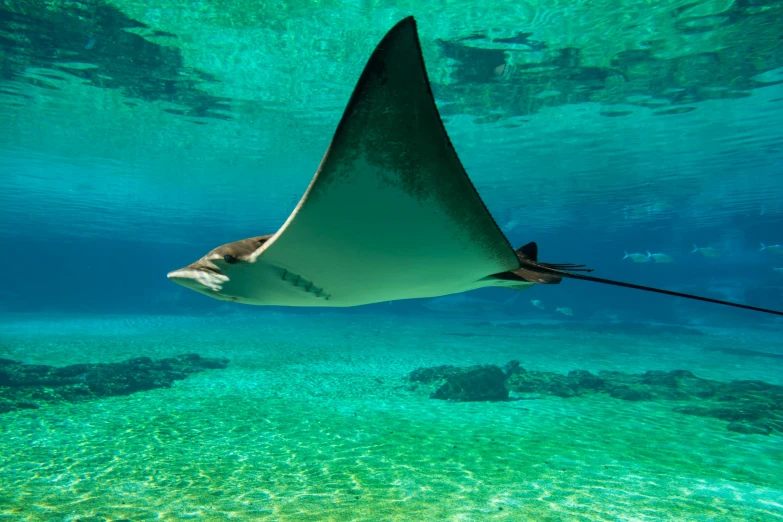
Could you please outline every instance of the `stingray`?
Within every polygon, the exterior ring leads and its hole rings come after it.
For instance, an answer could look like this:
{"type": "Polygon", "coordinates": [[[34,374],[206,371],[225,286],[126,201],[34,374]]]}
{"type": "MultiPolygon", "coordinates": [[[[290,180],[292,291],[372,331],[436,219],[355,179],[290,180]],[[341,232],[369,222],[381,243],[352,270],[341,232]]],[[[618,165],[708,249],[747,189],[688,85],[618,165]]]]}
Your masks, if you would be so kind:
{"type": "Polygon", "coordinates": [[[505,237],[472,184],[448,136],[437,109],[427,75],[414,19],[408,16],[391,29],[374,50],[359,79],[316,174],[295,209],[277,232],[220,245],[192,264],[168,274],[170,280],[213,298],[245,304],[314,307],[346,307],[404,299],[437,297],[487,287],[501,287],[522,291],[534,284],[555,284],[570,278],[649,291],[780,315],[782,312],[589,276],[584,265],[539,262],[537,245],[531,242],[515,250],[505,237]]]}

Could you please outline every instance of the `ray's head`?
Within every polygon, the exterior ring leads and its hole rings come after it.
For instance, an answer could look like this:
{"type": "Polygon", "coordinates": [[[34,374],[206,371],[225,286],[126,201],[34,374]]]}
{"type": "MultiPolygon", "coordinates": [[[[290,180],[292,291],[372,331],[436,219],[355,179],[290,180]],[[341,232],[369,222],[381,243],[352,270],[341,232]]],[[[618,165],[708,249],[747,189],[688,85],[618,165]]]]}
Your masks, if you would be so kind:
{"type": "Polygon", "coordinates": [[[230,289],[225,288],[235,274],[242,270],[246,270],[251,256],[256,250],[272,237],[272,234],[245,239],[222,245],[214,249],[197,261],[183,268],[168,273],[167,277],[172,281],[185,287],[217,299],[229,301],[241,301],[240,297],[231,294],[230,289]]]}

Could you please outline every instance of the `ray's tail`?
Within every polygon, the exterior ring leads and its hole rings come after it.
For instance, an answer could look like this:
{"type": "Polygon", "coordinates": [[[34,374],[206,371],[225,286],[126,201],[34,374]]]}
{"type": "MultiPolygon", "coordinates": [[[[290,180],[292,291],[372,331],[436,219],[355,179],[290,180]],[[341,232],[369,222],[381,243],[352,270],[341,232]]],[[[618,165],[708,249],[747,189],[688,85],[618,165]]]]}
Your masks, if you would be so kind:
{"type": "Polygon", "coordinates": [[[779,316],[783,316],[783,311],[774,310],[684,293],[591,276],[579,272],[592,272],[593,270],[582,265],[541,263],[537,261],[538,249],[536,243],[529,243],[516,251],[521,267],[517,270],[499,276],[508,278],[519,277],[531,282],[546,284],[557,284],[564,278],[575,279],[667,295],[760,312],[779,316]]]}

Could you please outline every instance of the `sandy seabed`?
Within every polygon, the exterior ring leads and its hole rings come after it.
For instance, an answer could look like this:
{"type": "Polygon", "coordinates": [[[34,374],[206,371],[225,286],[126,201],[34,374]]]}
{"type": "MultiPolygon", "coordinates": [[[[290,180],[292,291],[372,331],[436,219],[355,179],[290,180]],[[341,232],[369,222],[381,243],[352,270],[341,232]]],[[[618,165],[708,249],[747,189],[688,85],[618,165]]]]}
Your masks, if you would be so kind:
{"type": "Polygon", "coordinates": [[[0,521],[289,520],[533,520],[537,521],[598,520],[783,520],[783,437],[728,432],[725,421],[677,414],[664,402],[626,402],[602,394],[568,399],[548,396],[500,403],[455,403],[430,399],[424,391],[407,391],[404,377],[419,366],[501,364],[516,358],[526,369],[567,373],[573,369],[627,371],[687,369],[702,377],[721,380],[754,379],[783,385],[783,359],[722,353],[721,347],[745,347],[783,354],[783,344],[772,331],[713,331],[702,337],[680,333],[655,334],[586,330],[576,326],[500,329],[487,325],[470,327],[464,319],[338,314],[310,315],[275,313],[198,317],[170,316],[55,316],[7,315],[0,317],[0,357],[51,365],[115,361],[142,356],[157,358],[187,353],[231,359],[227,369],[206,371],[177,382],[174,387],[78,404],[57,404],[0,415],[0,521]]]}

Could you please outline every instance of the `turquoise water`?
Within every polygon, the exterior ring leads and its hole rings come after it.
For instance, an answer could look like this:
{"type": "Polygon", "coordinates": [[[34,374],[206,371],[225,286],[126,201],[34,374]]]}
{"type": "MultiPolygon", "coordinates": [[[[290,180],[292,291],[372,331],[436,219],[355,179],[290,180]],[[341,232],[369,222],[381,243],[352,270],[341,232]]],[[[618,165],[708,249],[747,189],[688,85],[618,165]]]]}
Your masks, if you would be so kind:
{"type": "Polygon", "coordinates": [[[778,317],[571,280],[516,293],[491,288],[445,298],[402,301],[338,310],[244,307],[221,303],[170,283],[164,276],[223,243],[277,231],[299,200],[323,155],[363,66],[378,41],[400,18],[415,15],[434,96],[449,135],[479,194],[514,247],[537,240],[544,261],[587,263],[603,277],[781,310],[783,298],[783,251],[760,246],[783,244],[783,3],[775,1],[600,2],[277,3],[104,0],[43,2],[12,0],[0,4],[0,475],[0,520],[183,520],[783,520],[783,393],[783,348],[778,317]],[[527,391],[511,386],[509,401],[454,402],[429,398],[442,382],[413,382],[410,373],[422,367],[504,365],[512,359],[556,384],[527,391]],[[613,385],[575,393],[556,386],[573,370],[585,370],[613,385]],[[196,353],[206,362],[194,372],[170,357],[196,353]],[[625,254],[665,253],[672,262],[632,262],[625,254]],[[676,369],[694,373],[691,385],[666,377],[676,369]],[[699,396],[697,386],[725,390],[699,396]]]}
{"type": "MultiPolygon", "coordinates": [[[[517,402],[448,403],[429,399],[425,392],[408,390],[403,376],[416,367],[450,364],[502,363],[517,357],[530,369],[561,372],[577,369],[637,372],[653,369],[689,368],[699,376],[721,380],[755,378],[783,385],[780,359],[725,355],[714,348],[773,345],[778,334],[708,331],[705,336],[672,333],[663,344],[658,336],[571,328],[530,328],[523,343],[515,337],[494,340],[491,345],[447,334],[465,330],[465,322],[446,318],[401,320],[383,316],[328,315],[316,318],[273,313],[263,323],[246,317],[74,316],[13,317],[3,321],[4,341],[15,347],[10,356],[59,365],[87,360],[103,362],[135,355],[157,358],[190,351],[232,359],[228,369],[189,378],[168,389],[3,416],[3,517],[7,520],[176,520],[190,518],[209,520],[387,520],[409,518],[421,520],[774,520],[782,517],[780,465],[783,454],[779,437],[728,432],[725,421],[673,413],[670,401],[630,402],[600,396],[581,398],[533,397],[517,402]]],[[[473,331],[489,334],[496,330],[485,327],[473,331]]]]}

